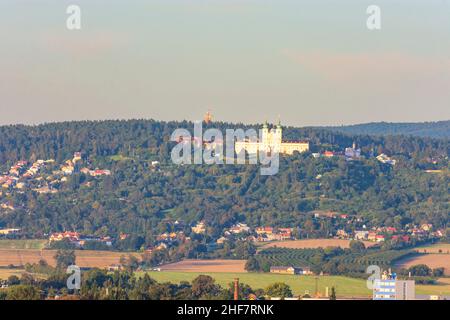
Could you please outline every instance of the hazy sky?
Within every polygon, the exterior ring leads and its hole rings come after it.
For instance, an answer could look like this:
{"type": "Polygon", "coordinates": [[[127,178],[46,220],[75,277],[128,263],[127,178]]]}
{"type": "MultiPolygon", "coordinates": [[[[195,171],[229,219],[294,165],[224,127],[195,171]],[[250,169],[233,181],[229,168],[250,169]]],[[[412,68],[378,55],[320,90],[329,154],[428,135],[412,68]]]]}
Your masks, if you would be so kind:
{"type": "Polygon", "coordinates": [[[293,125],[329,125],[379,121],[425,121],[450,119],[450,0],[341,0],[337,1],[313,0],[239,0],[103,0],[0,0],[0,124],[27,123],[88,119],[151,118],[166,120],[201,119],[205,111],[211,109],[216,120],[251,122],[275,121],[279,114],[283,123],[293,125]],[[66,9],[69,4],[78,4],[82,11],[82,30],[69,32],[66,27],[66,9]],[[369,31],[366,26],[366,8],[372,4],[380,5],[382,28],[378,31],[369,31]]]}

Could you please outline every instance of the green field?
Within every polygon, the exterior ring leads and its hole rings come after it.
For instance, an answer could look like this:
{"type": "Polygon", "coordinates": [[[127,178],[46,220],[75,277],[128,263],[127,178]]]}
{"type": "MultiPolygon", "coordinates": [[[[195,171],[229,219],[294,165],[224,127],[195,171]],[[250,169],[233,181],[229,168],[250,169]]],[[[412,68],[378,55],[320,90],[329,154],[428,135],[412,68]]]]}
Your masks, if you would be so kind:
{"type": "MultiPolygon", "coordinates": [[[[204,274],[209,275],[215,279],[217,283],[226,288],[235,278],[239,278],[241,283],[247,284],[254,289],[265,288],[269,285],[276,282],[283,282],[289,285],[295,295],[304,295],[306,291],[312,294],[315,292],[315,276],[281,275],[266,273],[205,273],[160,271],[162,272],[148,272],[151,277],[159,282],[166,282],[179,283],[182,281],[191,281],[200,274],[204,274]]],[[[318,276],[318,289],[321,295],[324,295],[326,286],[330,290],[334,285],[338,297],[371,297],[372,293],[366,286],[366,280],[339,276],[318,276]]],[[[435,294],[450,295],[450,279],[446,278],[441,278],[438,285],[416,285],[416,294],[435,294]]]]}
{"type": "Polygon", "coordinates": [[[450,295],[450,278],[440,278],[437,285],[424,285],[416,286],[416,294],[427,294],[434,295],[432,294],[439,295],[450,295]]]}
{"type": "MultiPolygon", "coordinates": [[[[241,283],[247,284],[254,289],[260,288],[264,289],[269,285],[276,282],[283,282],[289,285],[295,295],[304,295],[307,291],[312,295],[315,291],[315,283],[316,281],[314,276],[285,275],[281,275],[265,273],[212,273],[178,272],[171,272],[164,271],[160,272],[149,272],[150,276],[159,282],[169,282],[178,283],[182,281],[191,281],[200,274],[205,274],[209,275],[215,279],[217,283],[226,288],[235,278],[239,278],[241,283]]],[[[365,280],[351,278],[338,276],[318,276],[318,288],[320,293],[324,295],[326,286],[331,292],[331,287],[335,287],[337,296],[346,297],[371,297],[371,291],[367,289],[365,280]]]]}
{"type": "Polygon", "coordinates": [[[0,249],[34,249],[39,250],[44,248],[48,241],[46,240],[0,240],[0,249]]]}

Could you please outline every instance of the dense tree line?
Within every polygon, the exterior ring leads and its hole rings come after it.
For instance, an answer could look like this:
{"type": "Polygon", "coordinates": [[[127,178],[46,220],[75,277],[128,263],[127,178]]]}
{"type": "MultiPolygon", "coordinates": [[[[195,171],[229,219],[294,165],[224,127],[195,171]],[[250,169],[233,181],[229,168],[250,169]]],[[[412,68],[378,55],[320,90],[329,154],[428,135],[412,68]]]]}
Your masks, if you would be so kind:
{"type": "MultiPolygon", "coordinates": [[[[83,273],[79,290],[68,290],[66,284],[68,275],[57,270],[49,273],[46,279],[35,278],[29,274],[23,274],[21,278],[11,275],[6,282],[8,289],[0,289],[0,300],[21,300],[60,299],[103,300],[233,300],[234,284],[230,283],[224,287],[217,284],[214,278],[206,275],[200,275],[190,282],[184,280],[178,284],[165,282],[160,283],[151,278],[147,273],[140,275],[130,271],[118,271],[111,273],[97,269],[92,269],[83,273]]],[[[266,296],[284,297],[292,297],[292,292],[289,286],[283,283],[274,283],[263,289],[254,289],[243,283],[239,283],[239,297],[240,300],[248,299],[251,294],[263,300],[266,296]]]]}

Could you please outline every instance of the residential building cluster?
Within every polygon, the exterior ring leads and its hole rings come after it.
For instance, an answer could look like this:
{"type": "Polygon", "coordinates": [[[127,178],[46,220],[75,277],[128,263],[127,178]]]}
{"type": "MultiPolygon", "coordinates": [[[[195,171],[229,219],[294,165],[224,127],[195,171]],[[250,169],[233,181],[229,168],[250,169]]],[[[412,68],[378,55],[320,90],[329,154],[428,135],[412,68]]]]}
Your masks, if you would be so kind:
{"type": "MultiPolygon", "coordinates": [[[[325,158],[339,157],[343,157],[346,161],[350,161],[359,160],[363,158],[361,154],[361,148],[357,148],[356,143],[353,143],[352,147],[347,147],[342,151],[334,151],[326,150],[321,153],[311,153],[314,158],[326,157],[325,158]]],[[[397,160],[393,159],[385,154],[383,153],[375,157],[380,163],[388,164],[394,166],[397,162],[397,160]]]]}
{"type": "Polygon", "coordinates": [[[0,235],[6,236],[11,235],[15,235],[20,233],[21,229],[17,228],[7,228],[5,229],[0,229],[0,235]]]}
{"type": "Polygon", "coordinates": [[[293,239],[292,233],[293,229],[291,228],[275,228],[267,226],[264,227],[256,227],[255,231],[257,235],[255,239],[256,243],[257,242],[280,241],[293,239]]]}
{"type": "MultiPolygon", "coordinates": [[[[146,253],[151,253],[156,250],[160,250],[170,248],[186,242],[191,238],[186,236],[183,230],[185,225],[182,221],[175,220],[168,222],[170,224],[172,231],[159,234],[156,238],[156,240],[153,246],[150,246],[145,249],[146,253]]],[[[202,224],[197,231],[202,231],[200,230],[204,227],[204,223],[202,227],[202,224]]]]}
{"type": "Polygon", "coordinates": [[[397,241],[407,243],[414,239],[419,240],[438,239],[444,237],[444,229],[438,229],[434,230],[432,224],[425,223],[419,226],[417,225],[407,225],[401,230],[394,227],[373,227],[369,229],[356,230],[352,232],[347,232],[343,229],[337,230],[336,235],[337,238],[346,239],[351,239],[363,241],[383,242],[389,240],[397,241]]]}
{"type": "MultiPolygon", "coordinates": [[[[55,159],[50,159],[44,160],[40,159],[30,163],[24,160],[17,161],[8,171],[0,175],[0,184],[2,188],[0,192],[0,196],[17,190],[19,192],[23,191],[28,188],[38,193],[54,193],[58,192],[60,184],[67,181],[67,176],[77,172],[80,165],[77,164],[83,162],[81,152],[75,152],[72,159],[66,160],[59,168],[55,166],[55,159]]],[[[90,169],[86,167],[82,167],[78,172],[95,177],[100,176],[111,175],[110,170],[102,169],[90,169]]]]}
{"type": "Polygon", "coordinates": [[[157,236],[156,243],[152,246],[150,246],[145,249],[146,253],[150,253],[156,250],[160,250],[167,249],[173,247],[175,247],[180,244],[190,240],[190,237],[186,237],[183,231],[178,231],[174,232],[166,232],[161,234],[157,236]]]}
{"type": "Polygon", "coordinates": [[[81,236],[78,232],[70,231],[66,231],[64,232],[52,233],[49,238],[50,243],[54,242],[58,242],[64,240],[68,241],[72,244],[81,249],[87,242],[100,242],[108,246],[112,246],[112,240],[110,236],[102,237],[97,237],[81,236]]]}
{"type": "MultiPolygon", "coordinates": [[[[240,238],[242,240],[247,240],[256,242],[280,241],[293,239],[293,228],[283,228],[281,227],[277,228],[269,226],[257,227],[253,229],[244,223],[237,223],[229,228],[225,230],[223,236],[219,238],[216,242],[219,244],[221,244],[228,240],[232,236],[240,238]]],[[[200,221],[191,228],[192,232],[196,234],[204,234],[206,231],[206,225],[204,221],[200,221]]]]}

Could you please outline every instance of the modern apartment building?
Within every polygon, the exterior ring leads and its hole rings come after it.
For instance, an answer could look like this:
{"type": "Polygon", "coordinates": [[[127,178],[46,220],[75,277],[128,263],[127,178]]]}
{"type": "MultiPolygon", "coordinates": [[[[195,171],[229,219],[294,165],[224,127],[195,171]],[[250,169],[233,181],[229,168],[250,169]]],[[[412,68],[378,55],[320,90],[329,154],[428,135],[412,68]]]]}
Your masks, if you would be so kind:
{"type": "Polygon", "coordinates": [[[373,290],[373,300],[415,300],[415,280],[399,280],[395,279],[383,279],[375,280],[373,290]]]}

